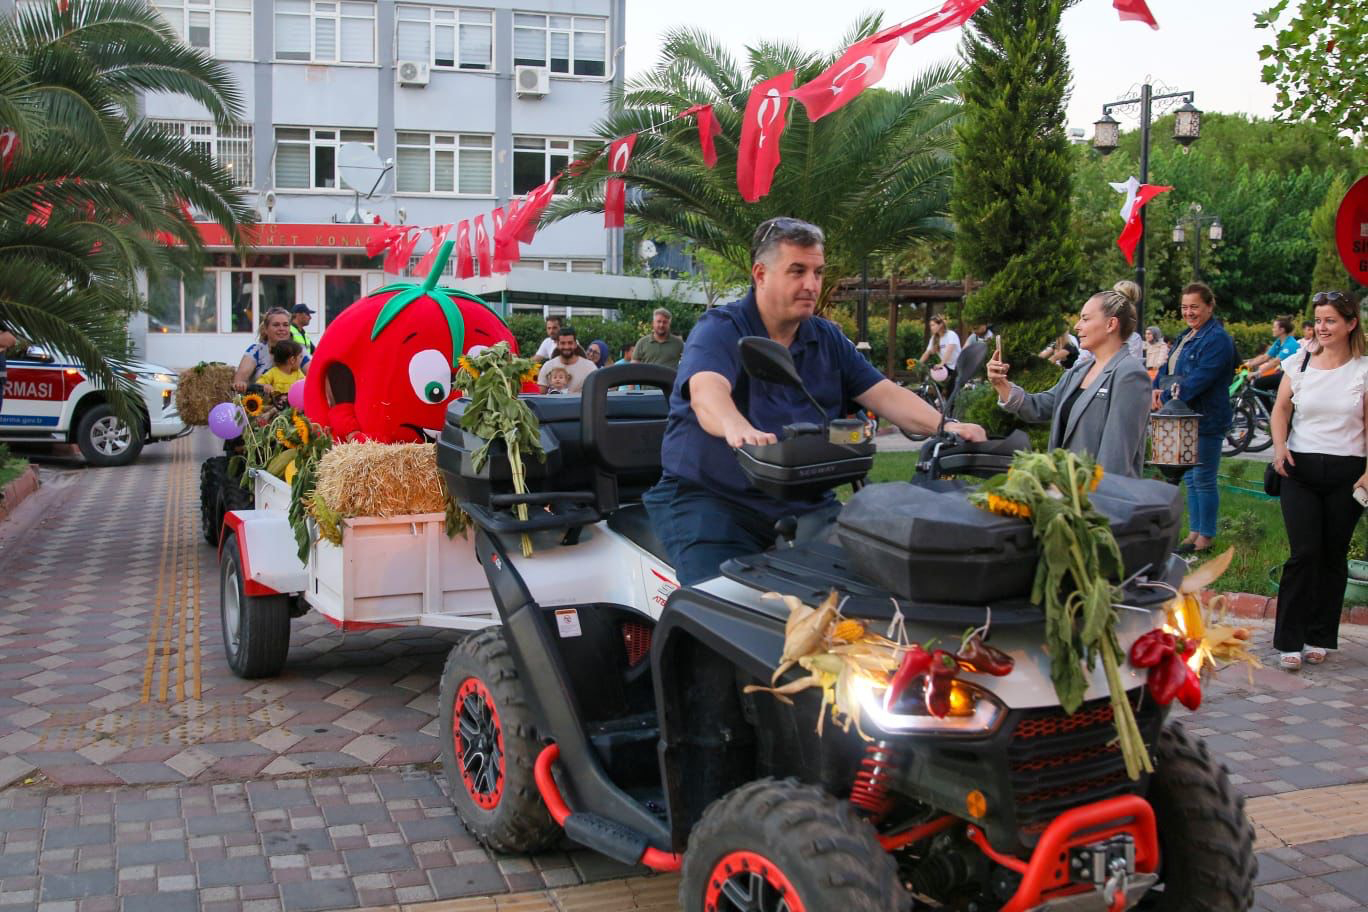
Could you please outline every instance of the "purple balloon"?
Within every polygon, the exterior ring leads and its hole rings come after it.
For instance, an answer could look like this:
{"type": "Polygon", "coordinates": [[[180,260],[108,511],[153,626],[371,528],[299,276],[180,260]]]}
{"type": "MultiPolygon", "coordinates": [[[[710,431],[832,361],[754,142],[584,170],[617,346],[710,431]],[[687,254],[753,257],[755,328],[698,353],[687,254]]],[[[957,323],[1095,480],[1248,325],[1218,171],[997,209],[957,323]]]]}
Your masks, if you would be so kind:
{"type": "Polygon", "coordinates": [[[287,400],[290,407],[300,412],[304,411],[305,401],[305,380],[299,380],[290,387],[287,393],[287,400]]]}
{"type": "Polygon", "coordinates": [[[242,435],[246,423],[245,418],[238,406],[234,403],[224,402],[213,407],[208,413],[207,422],[210,431],[217,436],[226,440],[234,439],[242,435]]]}

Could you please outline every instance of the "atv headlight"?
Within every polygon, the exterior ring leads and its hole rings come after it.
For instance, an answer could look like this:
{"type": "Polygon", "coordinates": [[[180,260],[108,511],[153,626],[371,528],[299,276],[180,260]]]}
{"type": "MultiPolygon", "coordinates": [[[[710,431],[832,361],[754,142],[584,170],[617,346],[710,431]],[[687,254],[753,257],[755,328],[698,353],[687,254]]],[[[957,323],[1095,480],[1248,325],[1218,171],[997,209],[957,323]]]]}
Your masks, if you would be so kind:
{"type": "Polygon", "coordinates": [[[933,715],[920,697],[921,690],[915,682],[916,694],[905,693],[896,706],[885,710],[882,690],[876,691],[874,684],[866,679],[857,678],[854,685],[859,700],[862,717],[888,733],[913,732],[941,732],[979,734],[990,732],[996,727],[1005,710],[1003,704],[990,692],[974,684],[958,679],[951,681],[950,710],[944,718],[933,715]]]}

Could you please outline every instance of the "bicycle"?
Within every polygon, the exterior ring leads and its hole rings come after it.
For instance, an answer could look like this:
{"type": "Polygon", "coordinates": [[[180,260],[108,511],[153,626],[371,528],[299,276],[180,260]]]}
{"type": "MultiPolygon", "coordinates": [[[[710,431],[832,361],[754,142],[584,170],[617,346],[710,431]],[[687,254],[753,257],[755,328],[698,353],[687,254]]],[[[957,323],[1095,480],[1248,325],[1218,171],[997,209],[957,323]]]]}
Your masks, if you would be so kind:
{"type": "Polygon", "coordinates": [[[1264,451],[1272,445],[1270,425],[1272,407],[1276,399],[1276,392],[1259,389],[1254,384],[1255,377],[1251,375],[1247,368],[1241,367],[1230,386],[1230,398],[1232,409],[1232,423],[1226,434],[1226,441],[1221,453],[1225,456],[1233,456],[1244,452],[1255,453],[1264,451]]]}

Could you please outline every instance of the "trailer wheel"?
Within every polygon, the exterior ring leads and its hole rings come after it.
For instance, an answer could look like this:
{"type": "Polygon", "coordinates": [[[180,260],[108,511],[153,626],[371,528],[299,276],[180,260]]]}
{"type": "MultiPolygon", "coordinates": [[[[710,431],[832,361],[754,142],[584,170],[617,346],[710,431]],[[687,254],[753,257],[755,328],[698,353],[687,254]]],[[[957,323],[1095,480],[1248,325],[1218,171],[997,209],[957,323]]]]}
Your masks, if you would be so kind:
{"type": "Polygon", "coordinates": [[[1244,812],[1244,798],[1231,785],[1226,768],[1212,758],[1203,740],[1188,733],[1176,720],[1163,727],[1158,740],[1156,766],[1147,797],[1155,810],[1161,853],[1160,881],[1141,901],[1138,908],[1150,912],[1202,909],[1211,912],[1242,912],[1252,907],[1257,863],[1253,848],[1254,832],[1244,812]]]}
{"type": "Polygon", "coordinates": [[[911,897],[900,883],[894,859],[880,846],[873,828],[855,814],[849,802],[838,800],[819,788],[793,780],[760,779],[740,787],[710,804],[691,834],[683,865],[679,899],[682,912],[741,912],[786,909],[792,912],[835,910],[842,912],[888,912],[910,908],[911,897]]]}
{"type": "Polygon", "coordinates": [[[75,441],[88,464],[100,467],[122,466],[134,462],[144,446],[144,429],[136,420],[132,426],[116,415],[112,407],[106,403],[100,403],[93,406],[81,417],[76,430],[75,441]]]}
{"type": "Polygon", "coordinates": [[[233,477],[229,471],[229,456],[216,456],[208,459],[201,465],[200,482],[200,502],[203,537],[208,544],[218,547],[222,533],[224,517],[228,511],[253,508],[254,500],[252,493],[241,486],[239,479],[233,477]]]}
{"type": "Polygon", "coordinates": [[[290,599],[285,595],[253,596],[245,594],[245,578],[242,567],[237,533],[228,533],[222,545],[220,584],[220,602],[224,649],[228,664],[235,675],[247,679],[278,676],[283,667],[288,653],[290,630],[290,599]]]}
{"type": "Polygon", "coordinates": [[[500,627],[489,627],[472,634],[452,648],[443,672],[440,689],[440,725],[443,768],[454,805],[463,822],[480,841],[494,850],[513,853],[533,853],[554,845],[560,834],[535,786],[533,768],[541,746],[517,674],[500,627]]]}

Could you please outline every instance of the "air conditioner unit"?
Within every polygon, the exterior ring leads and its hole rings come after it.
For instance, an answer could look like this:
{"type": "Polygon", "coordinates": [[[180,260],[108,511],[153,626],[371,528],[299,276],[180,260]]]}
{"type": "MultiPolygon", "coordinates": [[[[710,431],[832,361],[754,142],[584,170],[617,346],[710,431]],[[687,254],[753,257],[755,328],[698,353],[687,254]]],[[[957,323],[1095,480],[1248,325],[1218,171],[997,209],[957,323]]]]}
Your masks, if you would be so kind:
{"type": "Polygon", "coordinates": [[[396,70],[397,74],[397,81],[400,86],[427,86],[430,80],[430,66],[428,62],[412,61],[398,61],[396,70]]]}
{"type": "Polygon", "coordinates": [[[519,97],[542,97],[549,93],[549,71],[547,67],[524,66],[515,66],[515,80],[516,92],[519,97]]]}

